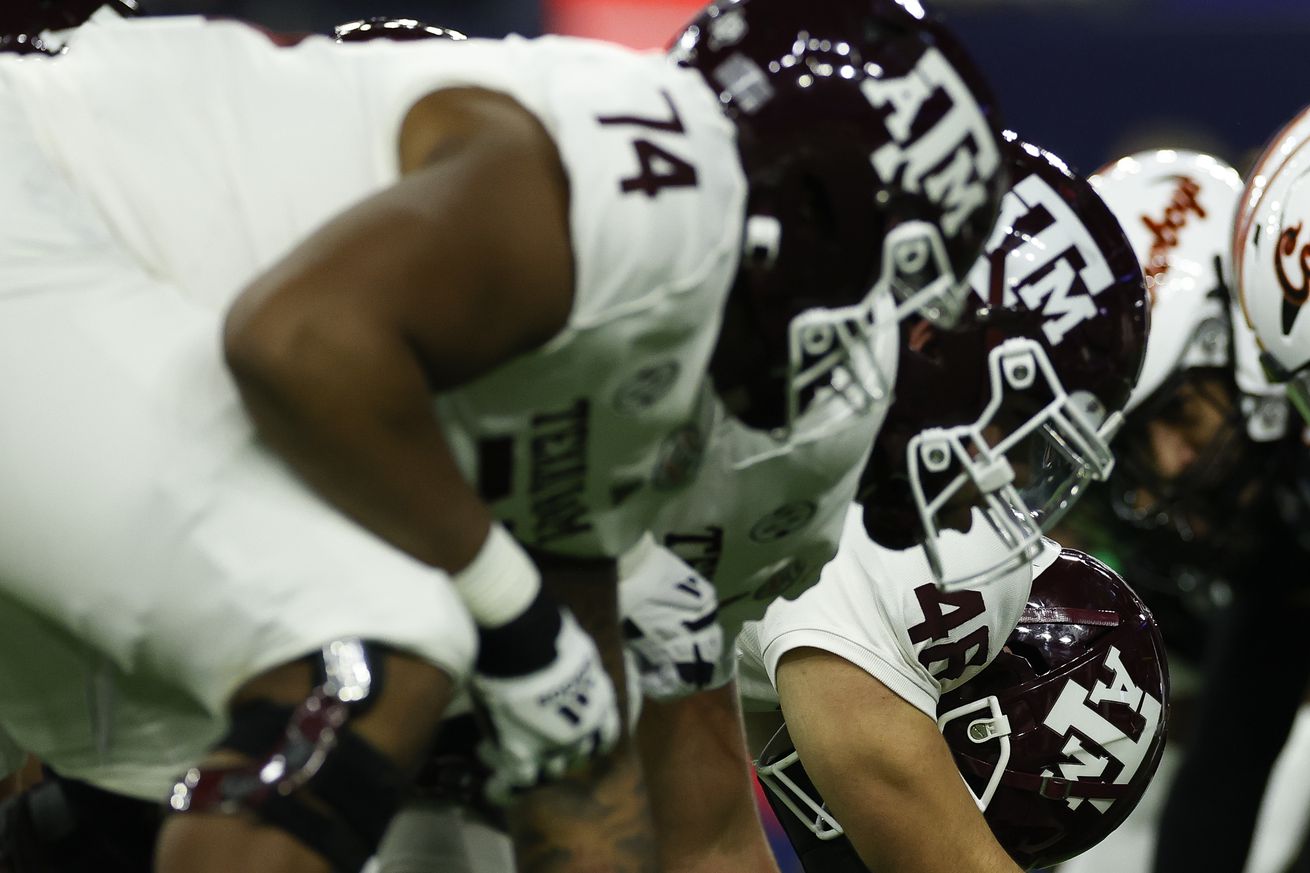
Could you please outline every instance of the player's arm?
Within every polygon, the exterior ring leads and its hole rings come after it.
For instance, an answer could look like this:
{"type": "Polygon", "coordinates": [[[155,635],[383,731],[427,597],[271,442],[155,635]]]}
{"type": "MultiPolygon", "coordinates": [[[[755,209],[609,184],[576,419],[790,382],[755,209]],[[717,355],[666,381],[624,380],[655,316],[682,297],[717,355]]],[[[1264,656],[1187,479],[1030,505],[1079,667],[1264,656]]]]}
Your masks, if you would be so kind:
{"type": "Polygon", "coordinates": [[[402,179],[323,226],[245,289],[229,313],[224,336],[227,361],[262,436],[329,500],[370,529],[421,560],[448,570],[462,569],[476,554],[491,524],[489,511],[456,466],[433,409],[432,392],[459,386],[546,342],[564,326],[573,300],[573,264],[568,225],[568,186],[558,153],[539,121],[510,98],[474,88],[430,94],[408,113],[399,141],[402,179]]]}
{"type": "Polygon", "coordinates": [[[789,733],[808,774],[865,863],[873,873],[1016,873],[1019,869],[995,839],[963,782],[935,722],[864,670],[834,654],[814,648],[799,648],[786,653],[778,663],[776,685],[789,733]]]}
{"type": "Polygon", "coordinates": [[[659,838],[660,869],[669,873],[717,873],[729,870],[768,872],[778,870],[762,826],[755,803],[735,681],[722,687],[670,701],[646,701],[638,727],[638,740],[659,838]]]}
{"type": "Polygon", "coordinates": [[[225,354],[246,405],[263,439],[331,503],[378,535],[432,566],[457,572],[453,579],[481,634],[474,686],[496,728],[495,791],[535,784],[541,771],[551,777],[611,744],[621,730],[613,683],[604,676],[594,643],[543,587],[535,564],[500,525],[458,467],[436,414],[432,393],[464,384],[551,339],[566,323],[574,295],[567,180],[552,140],[534,117],[507,96],[472,88],[429,94],[407,114],[399,140],[402,175],[398,182],[328,222],[243,291],[225,324],[225,354]]]}

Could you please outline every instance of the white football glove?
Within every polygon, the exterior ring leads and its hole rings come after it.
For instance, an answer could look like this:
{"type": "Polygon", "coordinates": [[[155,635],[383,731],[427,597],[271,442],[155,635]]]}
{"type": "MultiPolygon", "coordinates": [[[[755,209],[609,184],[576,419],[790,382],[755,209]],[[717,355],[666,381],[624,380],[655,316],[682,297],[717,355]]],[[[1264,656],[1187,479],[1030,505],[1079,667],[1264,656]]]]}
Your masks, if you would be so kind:
{"type": "Polygon", "coordinates": [[[624,575],[620,583],[619,600],[626,648],[634,656],[638,666],[643,694],[654,700],[678,699],[707,689],[720,687],[732,678],[732,661],[725,657],[724,633],[717,619],[718,602],[715,586],[661,546],[642,550],[638,559],[624,563],[624,575]]]}
{"type": "Polygon", "coordinates": [[[591,637],[583,631],[570,611],[565,608],[556,642],[557,658],[541,670],[518,677],[503,678],[474,673],[469,682],[495,735],[480,744],[478,755],[492,771],[485,793],[492,802],[506,805],[514,793],[563,776],[570,769],[609,751],[620,737],[621,725],[617,696],[591,637]]]}

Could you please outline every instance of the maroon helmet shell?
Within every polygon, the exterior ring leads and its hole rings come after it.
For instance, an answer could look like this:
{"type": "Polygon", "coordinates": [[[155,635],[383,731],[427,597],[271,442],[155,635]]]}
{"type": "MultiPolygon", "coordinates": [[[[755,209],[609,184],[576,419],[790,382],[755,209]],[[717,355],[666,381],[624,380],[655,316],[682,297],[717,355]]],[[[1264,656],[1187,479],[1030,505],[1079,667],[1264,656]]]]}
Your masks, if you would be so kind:
{"type": "Polygon", "coordinates": [[[407,41],[434,38],[461,40],[468,39],[463,33],[451,29],[428,24],[419,20],[403,18],[372,17],[344,23],[334,28],[334,36],[337,42],[363,42],[379,38],[401,41],[407,41]]]}
{"type": "Polygon", "coordinates": [[[860,496],[870,537],[888,547],[903,548],[922,541],[932,557],[939,530],[960,526],[959,505],[949,501],[973,483],[977,507],[1007,543],[1016,543],[1000,572],[1028,561],[1041,533],[1053,525],[1092,480],[1107,477],[1114,460],[1107,443],[1119,426],[1144,355],[1149,306],[1139,263],[1119,223],[1088,182],[1070,172],[1058,157],[1017,139],[1006,147],[1011,181],[995,231],[969,277],[972,294],[957,329],[944,332],[925,322],[905,321],[894,399],[862,479],[860,496]]]}
{"type": "Polygon", "coordinates": [[[59,45],[47,43],[41,35],[46,32],[64,30],[79,26],[100,8],[106,7],[123,16],[135,15],[138,11],[137,0],[6,0],[0,6],[0,51],[20,53],[34,53],[57,54],[61,49],[59,45]]]}
{"type": "Polygon", "coordinates": [[[979,253],[993,223],[1005,185],[998,116],[990,90],[955,38],[909,0],[718,0],[704,9],[670,48],[674,59],[701,72],[737,129],[739,152],[749,188],[743,258],[731,304],[746,300],[758,359],[743,367],[753,397],[766,397],[780,378],[779,363],[787,361],[787,327],[804,310],[858,304],[884,274],[902,301],[931,286],[935,295],[915,303],[947,323],[961,294],[963,276],[979,253]]]}
{"type": "Polygon", "coordinates": [[[1005,648],[982,673],[941,699],[938,709],[947,743],[974,794],[986,800],[984,815],[995,836],[1016,862],[1025,867],[1048,867],[1086,851],[1118,827],[1136,806],[1156,770],[1165,744],[1169,685],[1165,651],[1157,625],[1143,602],[1117,574],[1088,555],[1068,549],[1034,581],[1029,601],[1005,648]],[[990,716],[998,712],[1008,724],[1008,736],[990,716]],[[949,714],[964,707],[976,709],[945,720],[949,714]],[[990,798],[984,786],[997,777],[990,798]]]}

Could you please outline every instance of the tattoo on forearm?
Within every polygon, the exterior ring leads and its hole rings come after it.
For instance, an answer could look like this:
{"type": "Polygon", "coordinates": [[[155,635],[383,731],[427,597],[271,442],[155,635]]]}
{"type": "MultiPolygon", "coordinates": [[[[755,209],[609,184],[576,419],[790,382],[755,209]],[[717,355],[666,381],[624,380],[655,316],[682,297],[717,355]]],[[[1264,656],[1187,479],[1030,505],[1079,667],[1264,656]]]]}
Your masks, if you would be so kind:
{"type": "Polygon", "coordinates": [[[626,747],[584,773],[568,777],[560,782],[531,791],[510,814],[519,873],[658,873],[658,859],[652,818],[638,766],[626,747]]]}

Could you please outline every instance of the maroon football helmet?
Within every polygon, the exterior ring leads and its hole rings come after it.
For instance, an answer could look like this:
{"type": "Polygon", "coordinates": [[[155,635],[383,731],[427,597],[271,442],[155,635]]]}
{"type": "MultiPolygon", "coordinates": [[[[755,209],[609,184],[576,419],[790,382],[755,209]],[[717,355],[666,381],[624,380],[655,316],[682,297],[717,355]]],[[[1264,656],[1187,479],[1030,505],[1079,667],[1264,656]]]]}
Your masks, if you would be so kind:
{"type": "MultiPolygon", "coordinates": [[[[1139,801],[1156,770],[1163,750],[1167,726],[1168,674],[1163,641],[1151,613],[1123,579],[1100,562],[1076,550],[1066,549],[1034,579],[1026,607],[1002,651],[987,668],[940,699],[938,723],[966,784],[1001,846],[1024,868],[1051,866],[1089,849],[1119,826],[1139,801]]],[[[766,796],[807,872],[852,873],[865,870],[844,830],[809,777],[784,725],[763,749],[755,766],[766,796]]]]}
{"type": "Polygon", "coordinates": [[[675,60],[700,72],[737,128],[739,153],[749,188],[741,264],[725,320],[743,334],[730,353],[716,353],[711,375],[719,391],[736,390],[748,400],[739,418],[757,428],[783,427],[787,420],[785,364],[800,341],[789,342],[798,314],[866,303],[875,284],[895,294],[901,312],[918,311],[947,326],[955,321],[963,295],[963,280],[991,229],[1005,185],[998,119],[992,94],[956,39],[910,0],[718,0],[704,9],[670,48],[675,60]]]}
{"type": "Polygon", "coordinates": [[[981,674],[941,698],[937,712],[944,736],[993,833],[1017,863],[1027,868],[1051,866],[1086,851],[1118,827],[1136,806],[1156,770],[1165,744],[1169,685],[1165,651],[1157,625],[1144,603],[1116,573],[1084,553],[1066,549],[1034,582],[1029,601],[1005,648],[981,674]]]}
{"type": "Polygon", "coordinates": [[[977,575],[995,577],[1032,559],[1043,531],[1050,529],[1092,481],[1107,478],[1114,464],[1108,443],[1123,422],[1122,413],[1139,372],[1145,348],[1148,300],[1138,259],[1118,222],[1088,182],[1070,172],[1058,157],[1010,136],[1007,152],[1011,181],[994,234],[968,277],[972,293],[955,330],[943,331],[925,321],[905,320],[894,400],[862,478],[860,496],[870,537],[885,546],[902,549],[921,542],[944,588],[966,581],[941,576],[938,538],[942,529],[989,523],[1005,545],[995,566],[977,575]]]}
{"type": "Polygon", "coordinates": [[[428,24],[414,19],[399,18],[373,17],[353,21],[338,25],[334,29],[335,40],[340,43],[351,42],[363,42],[378,38],[383,38],[400,41],[407,41],[434,38],[461,40],[468,39],[463,33],[451,29],[428,24]]]}
{"type": "Polygon", "coordinates": [[[81,25],[103,6],[122,16],[137,15],[138,3],[134,0],[6,0],[0,7],[0,50],[23,54],[32,53],[59,54],[63,48],[61,43],[47,39],[43,34],[74,28],[81,25]]]}

